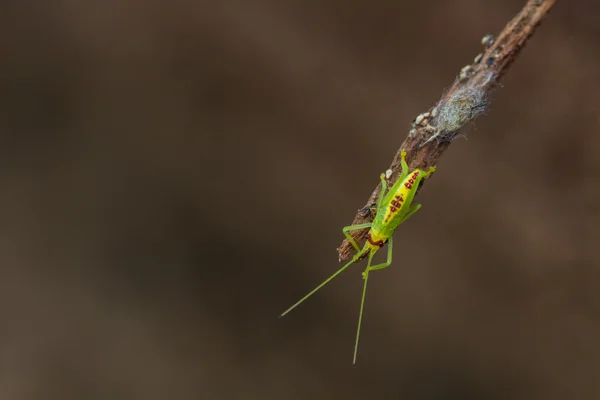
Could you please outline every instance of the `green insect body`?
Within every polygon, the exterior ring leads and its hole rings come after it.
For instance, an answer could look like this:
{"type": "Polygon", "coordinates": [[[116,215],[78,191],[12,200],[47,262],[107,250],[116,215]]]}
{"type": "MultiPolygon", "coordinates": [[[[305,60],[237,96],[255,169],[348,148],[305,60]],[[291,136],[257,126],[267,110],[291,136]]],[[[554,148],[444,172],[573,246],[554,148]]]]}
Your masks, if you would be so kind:
{"type": "Polygon", "coordinates": [[[362,274],[364,280],[354,352],[353,365],[356,363],[356,359],[369,272],[382,269],[388,267],[392,261],[392,236],[397,227],[421,208],[420,204],[411,204],[422,179],[426,179],[435,171],[435,167],[431,167],[427,172],[418,168],[409,172],[405,157],[407,152],[403,150],[401,154],[401,174],[396,182],[385,195],[386,185],[385,173],[380,176],[382,188],[377,205],[377,212],[373,222],[343,227],[343,233],[357,251],[351,260],[331,276],[279,316],[283,317],[323,287],[352,264],[357,262],[363,258],[368,257],[367,267],[362,274]],[[371,228],[365,237],[367,239],[362,250],[348,232],[366,228],[371,228]],[[387,261],[381,264],[371,265],[373,257],[377,251],[383,247],[386,242],[388,243],[387,261]]]}

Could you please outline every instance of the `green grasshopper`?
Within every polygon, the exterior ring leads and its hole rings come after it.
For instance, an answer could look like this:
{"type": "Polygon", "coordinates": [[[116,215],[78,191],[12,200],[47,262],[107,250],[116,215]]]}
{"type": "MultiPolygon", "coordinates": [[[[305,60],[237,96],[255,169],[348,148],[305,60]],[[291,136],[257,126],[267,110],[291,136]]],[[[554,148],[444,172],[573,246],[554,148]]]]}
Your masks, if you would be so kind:
{"type": "Polygon", "coordinates": [[[369,272],[386,268],[392,263],[392,236],[397,227],[421,208],[421,204],[411,204],[419,186],[420,181],[429,177],[436,170],[435,165],[426,172],[420,169],[416,169],[410,172],[406,160],[406,150],[401,151],[401,174],[396,182],[386,194],[386,178],[384,173],[380,176],[382,188],[377,204],[377,211],[373,222],[347,226],[342,229],[344,234],[357,252],[351,260],[313,290],[280,315],[281,318],[287,314],[319,290],[351,265],[368,256],[368,261],[366,269],[362,274],[364,281],[354,350],[353,365],[356,364],[357,353],[369,272]],[[370,228],[362,250],[348,232],[366,228],[370,228]],[[378,250],[387,242],[388,244],[387,262],[375,265],[371,265],[373,257],[378,250]]]}

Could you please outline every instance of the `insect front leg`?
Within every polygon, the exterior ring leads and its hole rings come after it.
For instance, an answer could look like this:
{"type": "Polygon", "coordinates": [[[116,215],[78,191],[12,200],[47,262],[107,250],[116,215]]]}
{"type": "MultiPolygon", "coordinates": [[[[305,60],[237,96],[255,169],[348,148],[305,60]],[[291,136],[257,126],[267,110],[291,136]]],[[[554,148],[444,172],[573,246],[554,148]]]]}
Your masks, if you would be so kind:
{"type": "Polygon", "coordinates": [[[381,189],[378,200],[377,205],[377,210],[381,209],[380,208],[385,195],[386,187],[387,189],[386,175],[387,174],[383,173],[380,175],[381,185],[381,189]]]}
{"type": "Polygon", "coordinates": [[[381,204],[385,203],[393,193],[396,193],[402,183],[409,174],[409,168],[406,159],[407,152],[403,149],[401,152],[401,172],[399,176],[388,192],[387,196],[384,196],[381,204]]]}
{"type": "Polygon", "coordinates": [[[371,227],[372,223],[367,223],[353,225],[343,227],[343,232],[346,237],[356,250],[358,252],[361,250],[354,239],[351,236],[348,232],[350,231],[362,229],[369,228],[371,227]]]}
{"type": "Polygon", "coordinates": [[[427,179],[430,175],[436,171],[436,167],[435,166],[431,166],[428,171],[423,174],[422,179],[427,179]]]}
{"type": "Polygon", "coordinates": [[[406,161],[406,157],[407,153],[406,150],[402,150],[401,153],[401,168],[402,168],[400,177],[398,179],[399,181],[403,181],[409,173],[409,169],[408,165],[406,161]]]}

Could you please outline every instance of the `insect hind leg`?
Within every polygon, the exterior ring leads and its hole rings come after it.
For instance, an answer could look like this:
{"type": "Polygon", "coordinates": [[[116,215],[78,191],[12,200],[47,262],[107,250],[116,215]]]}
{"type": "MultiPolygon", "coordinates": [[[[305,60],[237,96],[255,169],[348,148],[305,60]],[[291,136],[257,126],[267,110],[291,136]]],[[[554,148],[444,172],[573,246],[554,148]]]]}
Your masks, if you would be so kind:
{"type": "Polygon", "coordinates": [[[393,240],[391,236],[390,237],[387,242],[388,246],[387,261],[383,263],[372,266],[371,266],[369,261],[366,270],[362,273],[363,279],[367,278],[369,272],[386,268],[391,265],[392,261],[392,254],[393,240]]]}
{"type": "Polygon", "coordinates": [[[358,224],[354,225],[346,226],[342,229],[344,234],[348,240],[356,250],[358,253],[361,250],[354,239],[349,233],[350,231],[363,229],[370,228],[372,224],[373,223],[368,223],[358,224]]]}

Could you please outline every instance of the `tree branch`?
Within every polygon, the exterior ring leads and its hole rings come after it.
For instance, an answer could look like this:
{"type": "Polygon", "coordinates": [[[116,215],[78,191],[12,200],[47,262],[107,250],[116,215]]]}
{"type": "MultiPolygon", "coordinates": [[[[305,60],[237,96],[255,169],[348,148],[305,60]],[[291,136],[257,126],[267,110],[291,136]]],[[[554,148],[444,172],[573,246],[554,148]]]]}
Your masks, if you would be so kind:
{"type": "MultiPolygon", "coordinates": [[[[474,120],[486,107],[488,94],[497,84],[515,59],[526,42],[557,0],[529,0],[522,9],[505,27],[495,40],[490,34],[481,39],[486,51],[476,57],[473,64],[464,67],[451,86],[442,96],[435,106],[426,113],[420,115],[413,122],[413,127],[392,161],[388,174],[389,184],[394,183],[401,171],[400,154],[402,149],[407,150],[407,159],[410,169],[420,168],[425,170],[436,163],[439,158],[463,127],[474,120]]],[[[372,193],[364,206],[357,213],[352,224],[358,224],[371,221],[374,216],[373,206],[381,189],[380,183],[372,193]]],[[[348,240],[344,240],[338,250],[340,263],[350,258],[354,250],[348,240]]],[[[352,237],[358,242],[363,239],[368,229],[351,231],[352,237]]]]}

